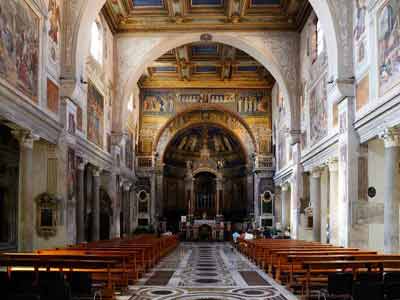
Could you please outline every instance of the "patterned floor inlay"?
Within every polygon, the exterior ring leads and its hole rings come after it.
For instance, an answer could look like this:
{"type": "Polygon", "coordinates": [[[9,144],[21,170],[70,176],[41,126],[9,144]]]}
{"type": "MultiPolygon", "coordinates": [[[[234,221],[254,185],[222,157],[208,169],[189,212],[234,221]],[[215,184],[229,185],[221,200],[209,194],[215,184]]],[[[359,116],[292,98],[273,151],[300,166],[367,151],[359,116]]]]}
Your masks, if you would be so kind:
{"type": "Polygon", "coordinates": [[[175,251],[165,258],[149,273],[134,286],[129,287],[130,298],[122,298],[132,300],[243,300],[247,299],[258,300],[293,300],[298,299],[275,282],[253,264],[235,250],[227,243],[182,243],[175,251]]]}
{"type": "Polygon", "coordinates": [[[269,286],[270,284],[257,273],[258,272],[252,271],[239,271],[240,274],[248,285],[251,286],[269,286]]]}
{"type": "Polygon", "coordinates": [[[174,271],[156,271],[147,281],[145,285],[152,286],[163,286],[167,285],[174,273],[174,271]]]}

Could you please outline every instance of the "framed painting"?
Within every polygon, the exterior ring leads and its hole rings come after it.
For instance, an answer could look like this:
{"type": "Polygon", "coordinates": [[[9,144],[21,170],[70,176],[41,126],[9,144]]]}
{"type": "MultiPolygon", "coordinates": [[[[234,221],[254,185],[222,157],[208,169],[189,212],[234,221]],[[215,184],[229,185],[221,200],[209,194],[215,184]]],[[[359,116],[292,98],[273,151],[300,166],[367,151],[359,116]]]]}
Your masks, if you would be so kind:
{"type": "Polygon", "coordinates": [[[20,91],[34,102],[38,102],[39,53],[39,32],[40,20],[38,16],[26,2],[22,0],[20,1],[0,1],[0,78],[5,80],[9,84],[20,91]]]}

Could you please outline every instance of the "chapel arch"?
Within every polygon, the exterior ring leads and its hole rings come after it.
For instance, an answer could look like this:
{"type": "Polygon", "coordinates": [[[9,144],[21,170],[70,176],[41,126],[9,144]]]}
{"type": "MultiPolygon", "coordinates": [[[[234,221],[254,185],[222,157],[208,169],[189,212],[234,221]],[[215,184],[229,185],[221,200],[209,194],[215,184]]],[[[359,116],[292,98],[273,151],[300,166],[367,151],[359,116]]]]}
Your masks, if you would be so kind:
{"type": "Polygon", "coordinates": [[[220,127],[231,133],[239,141],[244,152],[247,158],[252,154],[258,153],[258,144],[252,131],[248,124],[236,113],[213,104],[200,104],[189,108],[173,117],[170,118],[158,132],[155,139],[153,147],[153,152],[158,153],[161,157],[161,161],[163,161],[164,154],[169,145],[176,135],[184,131],[188,128],[196,126],[200,124],[212,124],[220,127]],[[241,136],[239,138],[239,132],[241,136]]]}

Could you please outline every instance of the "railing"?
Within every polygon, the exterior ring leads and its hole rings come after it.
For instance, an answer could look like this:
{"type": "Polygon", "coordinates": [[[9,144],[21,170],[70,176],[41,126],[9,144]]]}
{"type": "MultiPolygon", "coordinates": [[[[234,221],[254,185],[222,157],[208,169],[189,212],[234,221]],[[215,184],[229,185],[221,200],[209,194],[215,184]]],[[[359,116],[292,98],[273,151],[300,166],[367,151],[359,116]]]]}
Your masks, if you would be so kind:
{"type": "Polygon", "coordinates": [[[152,168],[153,166],[153,161],[151,156],[143,156],[141,157],[137,157],[136,162],[136,164],[137,168],[152,168]]]}

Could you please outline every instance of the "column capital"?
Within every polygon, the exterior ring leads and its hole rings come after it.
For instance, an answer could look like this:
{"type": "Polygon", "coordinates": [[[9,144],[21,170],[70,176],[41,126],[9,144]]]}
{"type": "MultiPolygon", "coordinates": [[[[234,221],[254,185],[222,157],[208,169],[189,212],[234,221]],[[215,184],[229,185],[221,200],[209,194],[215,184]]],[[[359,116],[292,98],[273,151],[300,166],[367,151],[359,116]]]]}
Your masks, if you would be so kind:
{"type": "Polygon", "coordinates": [[[311,177],[316,178],[320,178],[321,176],[321,171],[322,171],[320,167],[316,167],[314,168],[310,171],[311,177]]]}
{"type": "Polygon", "coordinates": [[[84,171],[86,164],[87,166],[88,160],[85,158],[81,157],[78,162],[77,167],[78,170],[83,171],[84,171]]]}
{"type": "Polygon", "coordinates": [[[125,182],[124,181],[123,186],[124,191],[128,192],[129,191],[131,186],[132,186],[132,183],[130,182],[125,182]]]}
{"type": "Polygon", "coordinates": [[[385,128],[381,134],[379,134],[379,136],[382,140],[383,138],[385,148],[398,147],[400,147],[400,128],[398,127],[387,127],[389,128],[385,128]]]}
{"type": "Polygon", "coordinates": [[[94,169],[93,167],[93,176],[95,177],[99,177],[101,175],[102,169],[100,168],[95,167],[94,169]]]}
{"type": "Polygon", "coordinates": [[[281,186],[281,190],[285,192],[288,191],[289,187],[290,184],[287,182],[283,183],[281,186]]]}
{"type": "Polygon", "coordinates": [[[12,132],[13,136],[17,139],[21,147],[32,149],[33,149],[33,146],[34,142],[39,140],[40,138],[41,137],[35,134],[31,131],[30,130],[18,129],[14,129],[16,130],[12,130],[12,132]]]}
{"type": "Polygon", "coordinates": [[[327,165],[330,173],[334,172],[338,172],[338,158],[334,157],[336,158],[332,158],[328,160],[327,165]]]}

